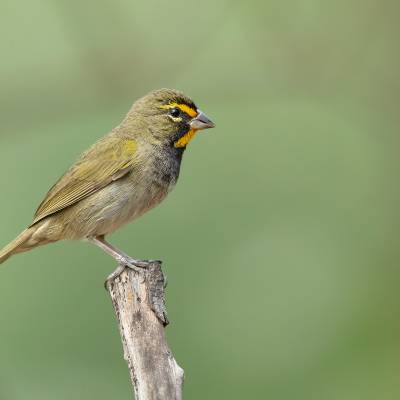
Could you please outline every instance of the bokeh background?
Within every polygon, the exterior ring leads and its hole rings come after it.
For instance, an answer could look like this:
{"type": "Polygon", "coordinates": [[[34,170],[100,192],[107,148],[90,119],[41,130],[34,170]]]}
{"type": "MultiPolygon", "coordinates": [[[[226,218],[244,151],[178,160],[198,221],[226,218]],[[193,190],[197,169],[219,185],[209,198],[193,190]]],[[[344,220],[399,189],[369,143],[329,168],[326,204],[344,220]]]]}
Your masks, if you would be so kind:
{"type": "MultiPolygon", "coordinates": [[[[186,372],[185,399],[367,400],[400,398],[400,314],[398,140],[400,87],[399,5],[389,0],[289,1],[148,1],[7,0],[1,3],[0,22],[1,51],[0,74],[1,126],[0,130],[1,246],[15,237],[28,223],[46,191],[82,151],[119,122],[134,100],[154,88],[171,87],[186,91],[217,124],[217,129],[198,135],[187,150],[178,187],[162,205],[109,239],[135,257],[162,259],[169,279],[167,302],[171,324],[167,331],[172,351],[186,372]]],[[[111,302],[103,288],[103,280],[115,267],[112,261],[96,248],[84,243],[67,242],[51,245],[13,258],[0,269],[0,400],[129,399],[132,393],[111,302]]]]}

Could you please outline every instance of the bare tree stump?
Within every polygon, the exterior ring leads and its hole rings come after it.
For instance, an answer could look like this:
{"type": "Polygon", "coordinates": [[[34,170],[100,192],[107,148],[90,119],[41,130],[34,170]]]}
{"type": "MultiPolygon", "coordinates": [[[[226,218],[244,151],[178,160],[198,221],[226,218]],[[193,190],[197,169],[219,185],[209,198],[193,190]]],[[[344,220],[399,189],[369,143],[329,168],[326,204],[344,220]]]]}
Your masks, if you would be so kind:
{"type": "Polygon", "coordinates": [[[106,287],[111,297],[118,321],[123,347],[124,357],[128,364],[129,369],[136,400],[182,400],[182,389],[184,373],[175,360],[165,338],[164,328],[168,323],[164,298],[165,278],[162,271],[160,262],[151,262],[150,267],[140,272],[127,268],[116,278],[106,282],[106,287]]]}

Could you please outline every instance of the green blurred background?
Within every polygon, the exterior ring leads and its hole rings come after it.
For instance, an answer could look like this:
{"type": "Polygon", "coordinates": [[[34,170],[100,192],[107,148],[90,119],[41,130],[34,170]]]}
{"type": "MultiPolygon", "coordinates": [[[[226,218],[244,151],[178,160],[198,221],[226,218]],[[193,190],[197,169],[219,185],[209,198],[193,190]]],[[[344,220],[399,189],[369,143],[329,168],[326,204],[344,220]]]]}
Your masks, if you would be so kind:
{"type": "MultiPolygon", "coordinates": [[[[130,1],[24,0],[1,2],[0,103],[1,246],[15,237],[28,223],[46,191],[82,151],[119,122],[134,100],[154,88],[171,87],[186,91],[217,124],[217,129],[197,135],[185,154],[180,181],[176,189],[162,205],[109,239],[135,257],[162,259],[169,279],[167,302],[171,324],[167,331],[173,353],[186,372],[185,399],[195,399],[356,400],[400,398],[400,315],[398,148],[400,70],[398,4],[391,1],[227,1],[130,1]]],[[[111,304],[102,282],[116,265],[92,245],[66,241],[17,256],[0,268],[0,400],[129,399],[132,392],[111,304]]]]}

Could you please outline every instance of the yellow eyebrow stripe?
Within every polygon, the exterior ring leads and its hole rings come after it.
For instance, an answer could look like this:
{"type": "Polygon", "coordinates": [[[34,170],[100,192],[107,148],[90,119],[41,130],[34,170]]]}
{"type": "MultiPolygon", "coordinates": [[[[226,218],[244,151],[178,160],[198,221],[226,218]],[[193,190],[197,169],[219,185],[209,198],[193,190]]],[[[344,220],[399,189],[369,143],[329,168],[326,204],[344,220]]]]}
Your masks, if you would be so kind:
{"type": "Polygon", "coordinates": [[[189,115],[189,116],[193,118],[197,116],[198,114],[197,110],[196,110],[189,106],[180,102],[179,104],[174,102],[167,105],[161,106],[161,108],[168,109],[174,108],[178,108],[182,111],[189,115]]]}

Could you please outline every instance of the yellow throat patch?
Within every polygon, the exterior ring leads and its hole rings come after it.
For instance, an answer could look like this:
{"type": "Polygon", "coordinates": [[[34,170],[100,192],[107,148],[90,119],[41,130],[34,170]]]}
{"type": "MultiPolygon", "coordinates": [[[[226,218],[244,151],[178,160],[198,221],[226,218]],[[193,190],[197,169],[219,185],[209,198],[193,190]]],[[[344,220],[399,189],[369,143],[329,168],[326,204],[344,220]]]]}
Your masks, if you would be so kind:
{"type": "Polygon", "coordinates": [[[179,148],[184,147],[192,140],[195,135],[197,131],[196,129],[190,129],[188,132],[177,141],[174,143],[174,147],[179,148]]]}

